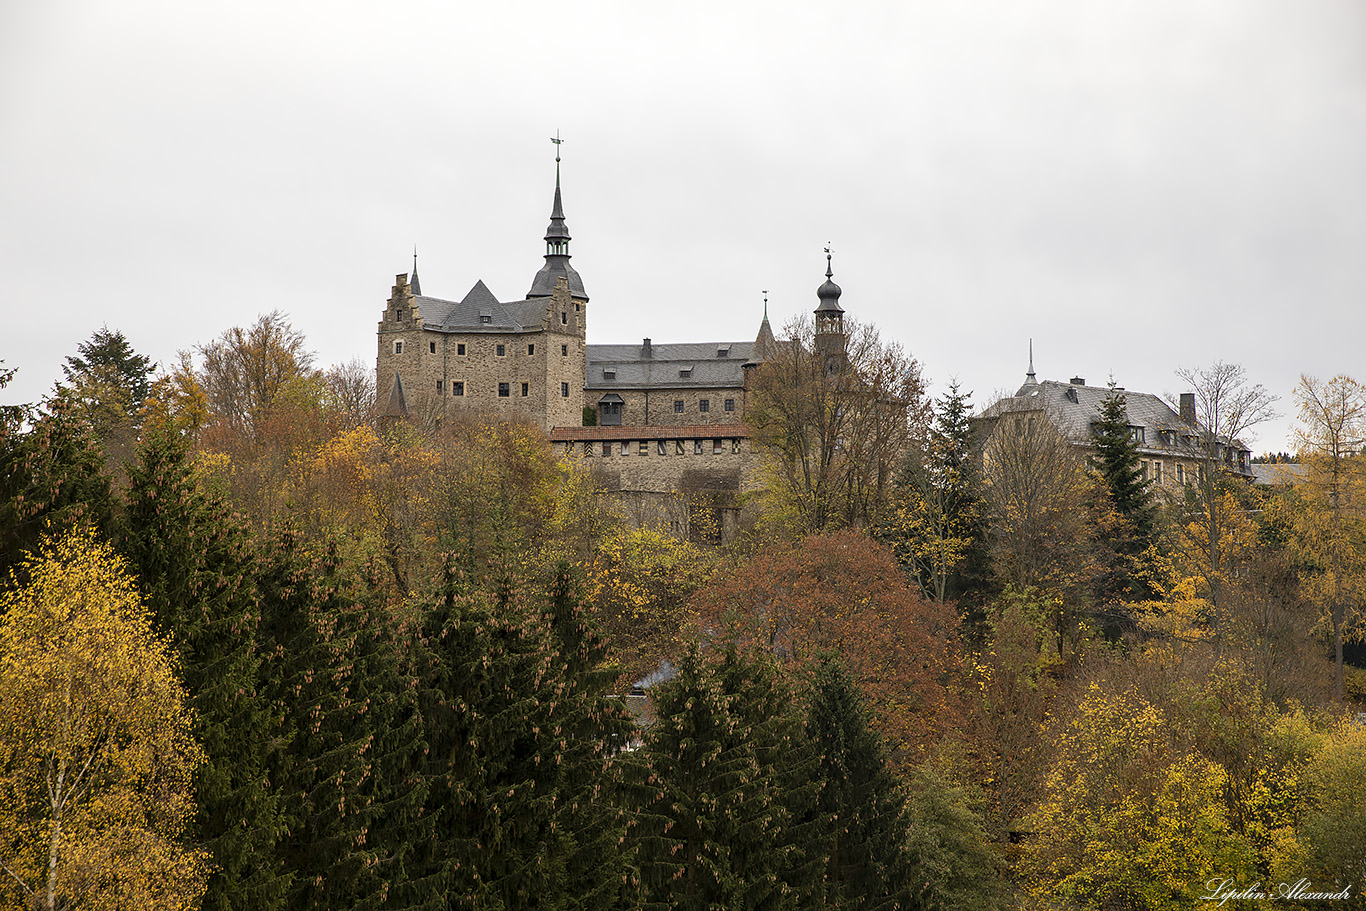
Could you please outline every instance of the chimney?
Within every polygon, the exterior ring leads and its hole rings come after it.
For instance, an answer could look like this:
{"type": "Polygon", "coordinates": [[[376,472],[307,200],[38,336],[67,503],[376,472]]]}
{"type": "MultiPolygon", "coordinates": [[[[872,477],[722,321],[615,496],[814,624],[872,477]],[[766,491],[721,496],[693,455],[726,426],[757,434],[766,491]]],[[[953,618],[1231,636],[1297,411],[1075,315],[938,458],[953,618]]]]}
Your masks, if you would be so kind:
{"type": "Polygon", "coordinates": [[[647,359],[652,358],[652,344],[650,338],[647,337],[643,339],[642,358],[647,359]]]}
{"type": "Polygon", "coordinates": [[[1080,377],[1075,377],[1075,376],[1068,381],[1073,385],[1078,386],[1085,386],[1085,379],[1080,377]]]}
{"type": "Polygon", "coordinates": [[[1180,393],[1179,402],[1179,406],[1180,416],[1182,420],[1193,426],[1196,424],[1195,396],[1193,392],[1180,393]]]}

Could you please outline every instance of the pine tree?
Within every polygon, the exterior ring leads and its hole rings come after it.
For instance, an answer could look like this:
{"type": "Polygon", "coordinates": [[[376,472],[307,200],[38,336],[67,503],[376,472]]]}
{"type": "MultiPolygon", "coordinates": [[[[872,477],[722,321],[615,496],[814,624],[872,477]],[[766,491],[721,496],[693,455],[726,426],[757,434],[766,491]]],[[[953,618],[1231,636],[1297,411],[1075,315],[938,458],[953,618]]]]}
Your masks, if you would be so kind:
{"type": "Polygon", "coordinates": [[[272,757],[270,776],[279,784],[288,836],[280,845],[280,862],[292,877],[289,906],[300,909],[413,907],[415,903],[407,863],[428,832],[422,821],[422,803],[427,789],[419,774],[424,745],[418,720],[416,688],[383,605],[358,603],[355,583],[331,551],[321,559],[305,555],[291,530],[278,533],[259,578],[267,661],[263,667],[268,695],[281,707],[283,748],[272,757]]]}
{"type": "Polygon", "coordinates": [[[553,683],[559,708],[554,729],[559,738],[555,786],[559,792],[555,828],[565,839],[564,877],[558,885],[566,909],[606,909],[630,906],[628,857],[623,847],[625,831],[623,765],[623,752],[637,732],[620,699],[612,695],[618,669],[606,663],[607,645],[582,607],[582,582],[566,561],[556,565],[549,593],[547,619],[555,652],[555,668],[564,667],[558,681],[553,683]]]}
{"type": "Polygon", "coordinates": [[[770,659],[748,659],[732,644],[716,666],[706,662],[695,645],[683,656],[677,678],[654,689],[656,718],[645,739],[647,774],[634,834],[648,907],[691,909],[784,909],[808,906],[815,892],[826,842],[820,835],[828,828],[817,815],[815,761],[792,709],[791,696],[770,659]]]}
{"type": "Polygon", "coordinates": [[[922,446],[910,450],[896,481],[891,510],[878,527],[878,537],[894,549],[899,562],[928,598],[938,601],[957,600],[965,628],[976,634],[984,633],[985,616],[979,601],[988,574],[983,493],[971,417],[970,393],[962,393],[955,381],[935,405],[933,422],[922,446]]]}
{"type": "Polygon", "coordinates": [[[89,427],[75,417],[67,404],[55,399],[47,410],[34,416],[31,428],[24,432],[12,424],[0,440],[0,578],[21,559],[24,552],[32,550],[43,533],[55,536],[85,523],[107,532],[112,523],[113,495],[102,452],[89,427]]]}
{"type": "Polygon", "coordinates": [[[885,749],[869,726],[869,716],[856,685],[838,659],[825,656],[816,667],[811,680],[806,732],[820,756],[820,809],[835,821],[833,843],[828,854],[823,901],[827,907],[855,909],[914,908],[919,906],[909,887],[910,859],[905,851],[909,827],[904,789],[886,767],[885,749]]]}
{"type": "Polygon", "coordinates": [[[151,428],[130,471],[126,506],[118,537],[141,583],[143,596],[157,629],[174,647],[195,714],[195,735],[208,757],[195,776],[197,807],[193,835],[212,852],[214,870],[202,905],[208,911],[282,908],[286,885],[282,871],[269,862],[280,834],[278,795],[268,782],[265,767],[280,717],[258,691],[260,662],[254,580],[256,566],[245,533],[221,502],[208,496],[192,466],[187,441],[166,423],[151,428]]]}
{"type": "Polygon", "coordinates": [[[1120,559],[1120,567],[1111,574],[1112,580],[1101,585],[1101,596],[1132,601],[1151,599],[1155,593],[1137,568],[1144,553],[1155,544],[1157,536],[1156,521],[1148,482],[1143,476],[1136,442],[1128,420],[1125,395],[1111,379],[1108,393],[1102,402],[1097,421],[1091,426],[1096,453],[1091,460],[1092,467],[1103,481],[1113,507],[1123,521],[1118,528],[1107,528],[1105,536],[1110,548],[1120,559]]]}
{"type": "Polygon", "coordinates": [[[98,377],[101,383],[114,383],[126,391],[129,405],[135,411],[148,396],[150,389],[150,377],[157,367],[149,357],[135,352],[121,331],[110,331],[106,325],[92,334],[91,338],[78,344],[78,355],[68,355],[62,367],[64,378],[69,385],[78,386],[98,377]]]}
{"type": "Polygon", "coordinates": [[[426,609],[422,627],[421,708],[429,750],[429,812],[434,831],[418,876],[428,894],[437,894],[437,908],[488,909],[558,905],[556,884],[564,880],[568,852],[566,833],[557,828],[557,804],[563,797],[555,786],[561,741],[557,729],[559,671],[541,618],[524,603],[522,589],[503,586],[492,595],[470,586],[448,557],[440,586],[426,609]]]}

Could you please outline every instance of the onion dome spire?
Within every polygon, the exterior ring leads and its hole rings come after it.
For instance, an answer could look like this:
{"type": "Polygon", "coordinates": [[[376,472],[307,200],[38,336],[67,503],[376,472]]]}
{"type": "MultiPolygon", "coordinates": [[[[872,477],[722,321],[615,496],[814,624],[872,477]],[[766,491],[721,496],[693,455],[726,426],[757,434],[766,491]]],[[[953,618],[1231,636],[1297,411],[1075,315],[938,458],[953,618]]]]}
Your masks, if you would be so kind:
{"type": "Polygon", "coordinates": [[[572,297],[587,299],[580,276],[569,263],[570,256],[569,249],[570,233],[565,223],[560,182],[560,145],[564,142],[557,134],[551,141],[556,145],[556,181],[550,222],[544,238],[546,245],[545,264],[535,277],[527,298],[551,296],[557,279],[563,277],[567,279],[572,297]]]}
{"type": "Polygon", "coordinates": [[[819,320],[824,315],[832,316],[844,313],[838,302],[843,290],[833,281],[832,262],[832,254],[828,246],[824,249],[827,256],[827,264],[826,281],[817,289],[817,295],[820,302],[815,311],[819,320]]]}

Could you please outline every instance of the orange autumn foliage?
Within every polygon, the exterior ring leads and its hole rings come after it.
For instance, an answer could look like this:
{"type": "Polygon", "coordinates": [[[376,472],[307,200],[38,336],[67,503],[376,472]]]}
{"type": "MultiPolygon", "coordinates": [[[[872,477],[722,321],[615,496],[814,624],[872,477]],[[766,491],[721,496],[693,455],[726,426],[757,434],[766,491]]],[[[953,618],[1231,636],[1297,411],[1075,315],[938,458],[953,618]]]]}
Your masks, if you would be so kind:
{"type": "Polygon", "coordinates": [[[888,548],[855,531],[808,536],[789,548],[764,550],[734,571],[719,573],[694,601],[703,627],[774,653],[792,666],[805,667],[824,651],[839,652],[875,714],[874,723],[896,766],[906,768],[923,758],[927,749],[963,723],[961,677],[953,607],[927,601],[908,581],[888,548]]]}

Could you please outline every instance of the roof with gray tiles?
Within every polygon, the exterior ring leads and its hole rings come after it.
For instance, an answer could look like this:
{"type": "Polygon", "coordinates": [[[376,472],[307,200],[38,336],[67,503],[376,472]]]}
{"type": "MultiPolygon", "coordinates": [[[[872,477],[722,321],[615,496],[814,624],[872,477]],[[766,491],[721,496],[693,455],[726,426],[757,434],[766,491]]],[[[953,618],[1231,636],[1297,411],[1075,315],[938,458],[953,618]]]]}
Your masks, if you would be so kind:
{"type": "Polygon", "coordinates": [[[744,382],[743,365],[753,360],[755,342],[745,342],[651,344],[647,357],[644,344],[622,345],[587,345],[587,389],[634,388],[690,388],[741,387],[744,382]]]}
{"type": "Polygon", "coordinates": [[[424,328],[444,332],[474,332],[499,333],[537,331],[542,328],[548,303],[545,299],[499,302],[481,279],[461,301],[455,302],[427,296],[416,296],[414,300],[424,318],[424,328]]]}
{"type": "MultiPolygon", "coordinates": [[[[1040,382],[1026,382],[1013,397],[1003,399],[984,410],[981,417],[991,418],[1013,413],[1044,411],[1066,440],[1075,445],[1089,445],[1093,437],[1091,426],[1098,420],[1102,403],[1111,391],[1108,387],[1094,387],[1083,384],[1047,380],[1040,382]]],[[[1156,395],[1120,389],[1125,398],[1126,413],[1131,426],[1144,428],[1144,441],[1138,446],[1140,453],[1155,455],[1170,454],[1172,450],[1188,447],[1199,430],[1186,422],[1165,400],[1156,395]]],[[[1237,448],[1246,452],[1247,447],[1239,442],[1237,448]]]]}

